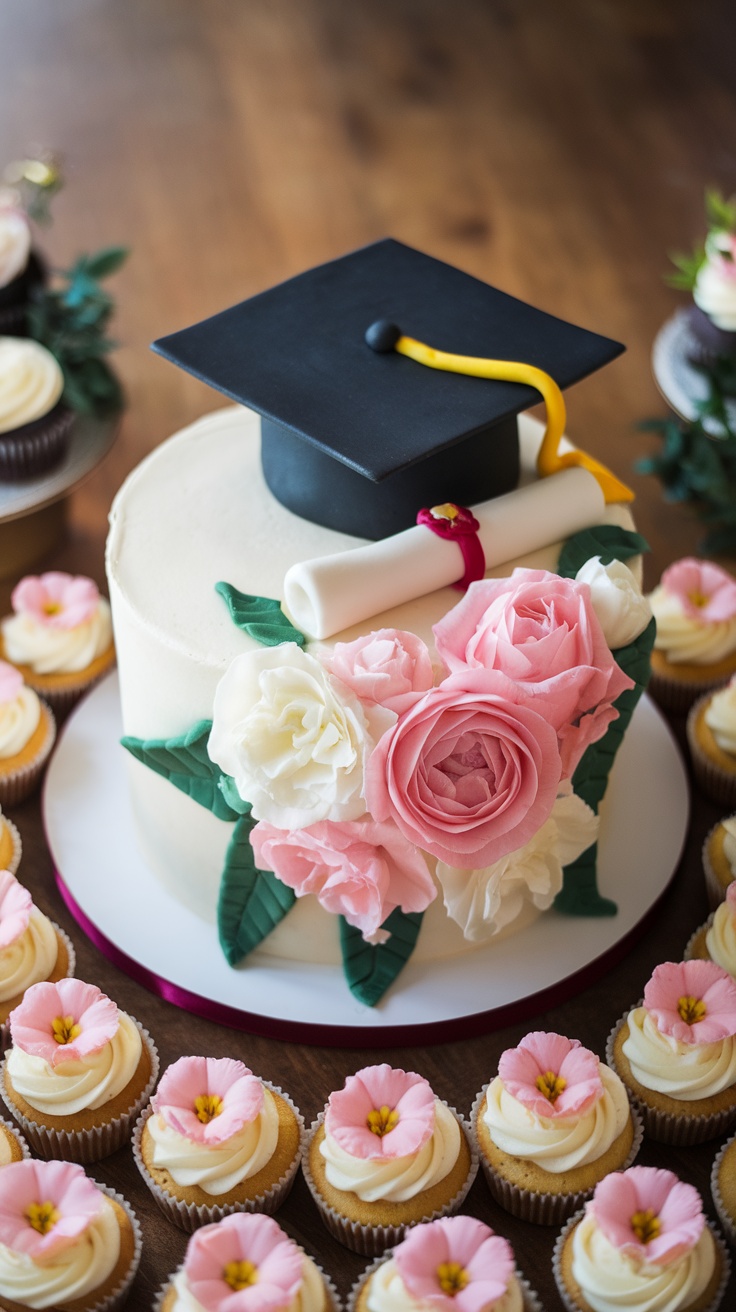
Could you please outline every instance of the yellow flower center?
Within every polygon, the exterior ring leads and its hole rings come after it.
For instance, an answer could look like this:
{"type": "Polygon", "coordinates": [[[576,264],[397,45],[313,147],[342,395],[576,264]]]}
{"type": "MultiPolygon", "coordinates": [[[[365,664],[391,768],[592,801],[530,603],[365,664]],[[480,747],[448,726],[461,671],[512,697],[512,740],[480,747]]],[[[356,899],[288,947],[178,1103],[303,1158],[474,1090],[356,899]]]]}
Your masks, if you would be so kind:
{"type": "Polygon", "coordinates": [[[537,1078],[535,1082],[537,1088],[553,1105],[557,1099],[566,1087],[567,1081],[560,1075],[548,1070],[544,1074],[540,1074],[537,1078]]]}
{"type": "Polygon", "coordinates": [[[692,1025],[704,1019],[707,1013],[707,1009],[703,1000],[694,997],[690,995],[684,995],[679,998],[677,1006],[678,1012],[682,1020],[688,1025],[692,1025]]]}
{"type": "Polygon", "coordinates": [[[31,1203],[26,1210],[25,1215],[32,1228],[42,1235],[46,1235],[56,1224],[59,1220],[61,1215],[50,1200],[42,1203],[31,1203]]]}
{"type": "Polygon", "coordinates": [[[708,595],[696,590],[692,590],[687,594],[690,602],[697,608],[704,608],[708,603],[710,599],[708,595]]]}
{"type": "Polygon", "coordinates": [[[452,503],[445,503],[431,507],[430,512],[433,518],[444,519],[452,522],[458,518],[459,514],[457,506],[452,503]]]}
{"type": "Polygon", "coordinates": [[[631,1226],[634,1233],[641,1243],[647,1244],[659,1235],[661,1228],[661,1222],[651,1208],[643,1211],[636,1211],[631,1218],[631,1226]]]}
{"type": "Polygon", "coordinates": [[[202,1124],[207,1124],[222,1113],[223,1107],[223,1099],[217,1095],[201,1095],[195,1098],[194,1107],[198,1119],[202,1124]]]}
{"type": "Polygon", "coordinates": [[[42,610],[44,614],[51,616],[60,613],[62,609],[60,602],[49,600],[43,604],[42,610]]]}
{"type": "Polygon", "coordinates": [[[467,1271],[457,1262],[453,1261],[440,1263],[437,1269],[437,1276],[440,1287],[443,1293],[453,1295],[461,1291],[468,1284],[469,1278],[467,1271]]]}
{"type": "Polygon", "coordinates": [[[235,1292],[253,1285],[258,1281],[258,1269],[254,1264],[246,1260],[227,1262],[223,1272],[223,1279],[235,1292]]]}
{"type": "Polygon", "coordinates": [[[399,1113],[385,1105],[378,1109],[374,1109],[368,1113],[367,1124],[372,1133],[382,1137],[393,1130],[399,1121],[399,1113]]]}
{"type": "Polygon", "coordinates": [[[69,1015],[64,1017],[60,1016],[52,1020],[52,1031],[53,1037],[58,1044],[65,1045],[71,1042],[81,1033],[81,1029],[80,1025],[76,1023],[73,1016],[69,1015]]]}

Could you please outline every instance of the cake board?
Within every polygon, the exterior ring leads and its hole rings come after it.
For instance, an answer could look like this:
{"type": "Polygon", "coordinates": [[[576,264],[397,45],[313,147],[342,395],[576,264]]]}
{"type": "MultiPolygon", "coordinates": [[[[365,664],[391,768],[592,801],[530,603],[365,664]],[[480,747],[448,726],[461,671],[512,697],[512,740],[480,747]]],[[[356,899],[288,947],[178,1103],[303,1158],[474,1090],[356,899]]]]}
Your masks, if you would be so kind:
{"type": "Polygon", "coordinates": [[[331,1046],[381,1047],[464,1038],[515,1023],[560,1004],[603,976],[646,930],[676,870],[687,831],[690,798],[684,766],[668,727],[649,697],[642,697],[617,757],[602,811],[598,882],[602,893],[618,902],[617,916],[581,919],[548,912],[516,934],[461,957],[426,963],[409,962],[377,1008],[365,1007],[350,994],[339,967],[282,962],[255,952],[238,969],[229,968],[219,947],[215,925],[201,919],[169,893],[148,868],[137,847],[125,765],[117,674],[98,684],[68,720],[48,769],[43,798],[44,823],[60,892],[83,931],[111,961],[150,990],[190,1012],[245,1031],[280,1039],[331,1046]]]}

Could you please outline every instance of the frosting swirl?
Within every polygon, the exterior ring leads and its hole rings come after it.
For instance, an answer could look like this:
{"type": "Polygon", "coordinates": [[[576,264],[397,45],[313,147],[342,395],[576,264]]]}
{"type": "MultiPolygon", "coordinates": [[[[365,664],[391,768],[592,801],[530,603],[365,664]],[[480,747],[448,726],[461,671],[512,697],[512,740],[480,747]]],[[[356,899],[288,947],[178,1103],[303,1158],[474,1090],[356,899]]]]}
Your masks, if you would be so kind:
{"type": "Polygon", "coordinates": [[[230,1138],[217,1143],[194,1142],[168,1125],[160,1113],[153,1114],[145,1124],[154,1144],[153,1165],[166,1169],[177,1185],[184,1187],[199,1186],[209,1195],[218,1196],[227,1193],[241,1182],[258,1173],[271,1160],[277,1144],[279,1123],[276,1103],[269,1090],[265,1087],[262,1109],[254,1121],[248,1122],[230,1138]]]}
{"type": "Polygon", "coordinates": [[[34,906],[31,911],[29,923],[19,938],[0,951],[0,1002],[6,1002],[22,993],[34,983],[47,979],[55,967],[58,953],[58,941],[53,925],[41,911],[34,906]]]}
{"type": "Polygon", "coordinates": [[[572,1273],[590,1307],[596,1312],[616,1312],[623,1308],[643,1312],[675,1312],[679,1308],[692,1306],[707,1287],[712,1277],[715,1264],[715,1246],[711,1230],[705,1226],[696,1245],[667,1265],[639,1261],[614,1246],[601,1231],[592,1213],[589,1209],[574,1231],[572,1241],[573,1254],[572,1273]]]}
{"type": "Polygon", "coordinates": [[[608,1067],[600,1062],[599,1070],[603,1088],[602,1096],[583,1114],[553,1119],[537,1115],[507,1091],[499,1075],[489,1085],[483,1119],[495,1144],[504,1152],[514,1157],[524,1157],[552,1174],[561,1174],[598,1160],[623,1132],[630,1115],[628,1098],[621,1079],[608,1067]]]}
{"type": "Polygon", "coordinates": [[[628,1013],[628,1034],[622,1048],[635,1078],[644,1088],[664,1094],[679,1101],[689,1102],[713,1096],[736,1083],[736,1035],[712,1043],[688,1044],[660,1032],[652,1015],[642,1006],[628,1013]]]}
{"type": "Polygon", "coordinates": [[[112,1039],[101,1049],[89,1055],[83,1060],[70,1060],[53,1068],[43,1057],[32,1056],[16,1046],[11,1047],[6,1059],[8,1072],[14,1089],[32,1107],[41,1113],[58,1116],[72,1115],[82,1110],[96,1110],[117,1096],[133,1078],[141,1057],[142,1041],[138,1027],[128,1015],[119,1011],[117,1029],[112,1039]]]}
{"type": "MultiPolygon", "coordinates": [[[[297,1294],[282,1312],[323,1312],[327,1307],[327,1299],[324,1282],[320,1273],[314,1262],[305,1253],[303,1257],[302,1272],[302,1282],[297,1294]]],[[[172,1282],[175,1293],[175,1298],[170,1312],[208,1312],[192,1292],[185,1272],[181,1268],[175,1275],[172,1282]]]]}
{"type": "Polygon", "coordinates": [[[712,732],[717,744],[723,751],[732,755],[736,755],[736,682],[732,681],[727,687],[714,694],[707,705],[704,715],[705,722],[712,732]]]}
{"type": "Polygon", "coordinates": [[[51,1309],[85,1297],[104,1283],[117,1264],[120,1253],[120,1230],[113,1205],[105,1198],[103,1207],[78,1238],[40,1262],[27,1255],[0,1244],[0,1295],[31,1309],[51,1309]]]}
{"type": "Polygon", "coordinates": [[[664,652],[671,664],[690,663],[697,665],[715,664],[731,655],[736,649],[736,619],[705,622],[694,618],[684,612],[680,599],[660,584],[650,595],[648,599],[657,624],[656,649],[664,652]]]}
{"type": "Polygon", "coordinates": [[[45,347],[30,338],[1,337],[0,342],[0,433],[7,433],[48,414],[61,398],[64,388],[63,374],[57,361],[45,347]]]}
{"type": "Polygon", "coordinates": [[[319,1149],[326,1162],[326,1178],[333,1187],[345,1192],[353,1192],[364,1202],[387,1201],[402,1202],[412,1198],[436,1184],[448,1175],[457,1162],[461,1140],[460,1126],[453,1112],[440,1099],[435,1099],[435,1125],[431,1136],[416,1153],[392,1158],[366,1159],[353,1156],[347,1152],[326,1132],[319,1149]]]}
{"type": "Polygon", "coordinates": [[[727,332],[736,332],[736,266],[734,259],[735,236],[723,231],[715,231],[708,234],[705,245],[706,258],[697,273],[693,293],[694,302],[708,317],[717,328],[727,332]]]}
{"type": "Polygon", "coordinates": [[[28,666],[36,673],[73,673],[84,669],[110,648],[112,641],[112,624],[109,604],[105,598],[100,598],[94,613],[89,619],[71,628],[55,628],[41,623],[30,613],[15,614],[4,621],[2,627],[3,639],[8,660],[28,666]]]}
{"type": "Polygon", "coordinates": [[[28,220],[16,200],[16,196],[3,189],[0,193],[0,287],[5,287],[24,271],[28,262],[31,245],[31,236],[28,220]]]}
{"type": "Polygon", "coordinates": [[[736,906],[729,900],[721,903],[714,913],[712,923],[706,934],[705,942],[710,958],[736,978],[736,906]]]}
{"type": "Polygon", "coordinates": [[[37,694],[31,689],[24,685],[11,701],[0,701],[0,759],[9,759],[19,754],[33,736],[41,717],[41,706],[37,694]]]}
{"type": "MultiPolygon", "coordinates": [[[[375,1270],[369,1282],[366,1304],[369,1312],[427,1312],[428,1304],[413,1297],[404,1283],[398,1270],[395,1260],[391,1258],[375,1270]]],[[[523,1295],[517,1277],[513,1275],[504,1295],[492,1303],[484,1306],[481,1312],[523,1312],[523,1295]]]]}

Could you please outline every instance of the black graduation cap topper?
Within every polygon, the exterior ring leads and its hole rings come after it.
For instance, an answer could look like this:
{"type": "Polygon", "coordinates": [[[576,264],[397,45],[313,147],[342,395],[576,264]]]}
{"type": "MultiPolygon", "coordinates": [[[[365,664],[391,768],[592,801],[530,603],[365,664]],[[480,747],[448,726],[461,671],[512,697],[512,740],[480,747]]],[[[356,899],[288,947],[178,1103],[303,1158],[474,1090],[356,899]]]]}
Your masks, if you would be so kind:
{"type": "MultiPolygon", "coordinates": [[[[524,365],[479,377],[456,372],[458,356],[529,363],[550,377],[548,404],[564,424],[564,404],[558,392],[621,354],[622,345],[546,314],[446,264],[389,238],[302,274],[187,329],[154,342],[154,349],[234,400],[261,412],[262,460],[266,480],[276,498],[301,517],[355,535],[376,539],[413,525],[420,507],[450,501],[466,506],[513,489],[520,475],[516,415],[539,399],[538,386],[524,365]],[[376,329],[372,350],[370,327],[383,319],[400,325],[389,343],[376,329]]],[[[627,491],[614,480],[613,500],[627,491]]]]}

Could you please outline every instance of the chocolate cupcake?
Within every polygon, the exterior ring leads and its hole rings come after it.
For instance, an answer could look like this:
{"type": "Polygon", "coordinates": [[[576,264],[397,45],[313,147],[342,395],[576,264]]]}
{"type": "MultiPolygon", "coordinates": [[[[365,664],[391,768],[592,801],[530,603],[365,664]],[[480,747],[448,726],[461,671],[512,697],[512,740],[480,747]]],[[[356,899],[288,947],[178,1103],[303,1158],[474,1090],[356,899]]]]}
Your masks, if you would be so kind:
{"type": "Polygon", "coordinates": [[[0,191],[0,336],[24,336],[27,331],[27,311],[35,289],[43,285],[45,278],[45,269],[42,261],[32,248],[30,225],[18,192],[13,189],[2,187],[0,191]]]}
{"type": "Polygon", "coordinates": [[[0,342],[0,480],[13,481],[34,476],[55,465],[64,455],[74,418],[73,412],[63,404],[64,379],[62,371],[54,356],[41,344],[28,338],[1,337],[0,342]]]}

